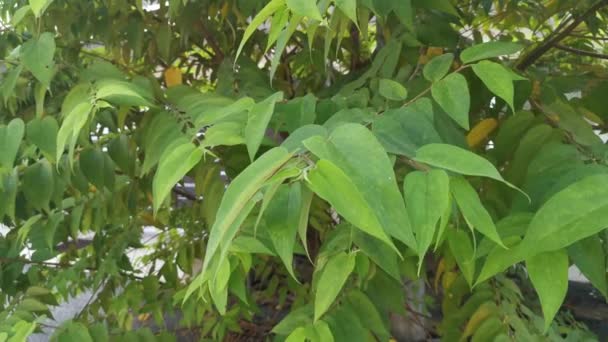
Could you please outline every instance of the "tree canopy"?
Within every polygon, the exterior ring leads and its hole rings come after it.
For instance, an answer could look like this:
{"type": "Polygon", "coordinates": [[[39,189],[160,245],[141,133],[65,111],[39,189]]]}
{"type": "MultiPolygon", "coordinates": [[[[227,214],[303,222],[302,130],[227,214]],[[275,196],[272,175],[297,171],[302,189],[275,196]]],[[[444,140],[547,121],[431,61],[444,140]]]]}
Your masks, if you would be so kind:
{"type": "Polygon", "coordinates": [[[396,316],[425,327],[427,334],[447,341],[594,340],[594,336],[561,307],[568,289],[568,268],[575,264],[601,294],[607,297],[608,151],[601,135],[608,129],[606,42],[608,1],[602,0],[269,0],[1,0],[0,9],[0,217],[0,341],[22,341],[39,330],[52,331],[54,341],[173,340],[186,333],[202,340],[351,341],[390,341],[396,316]],[[64,322],[53,322],[51,308],[87,291],[90,299],[74,318],[64,322]],[[428,296],[412,298],[410,285],[416,281],[427,288],[428,296]],[[431,313],[442,320],[431,327],[427,322],[431,313]]]}

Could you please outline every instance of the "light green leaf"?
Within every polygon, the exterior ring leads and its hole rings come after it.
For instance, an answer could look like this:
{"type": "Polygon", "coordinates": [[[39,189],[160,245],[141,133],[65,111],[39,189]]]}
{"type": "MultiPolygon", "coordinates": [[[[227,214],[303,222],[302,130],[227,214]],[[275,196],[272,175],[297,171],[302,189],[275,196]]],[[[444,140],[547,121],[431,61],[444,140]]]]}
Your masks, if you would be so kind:
{"type": "Polygon", "coordinates": [[[290,38],[293,34],[297,28],[302,18],[298,15],[294,15],[288,25],[280,34],[277,41],[277,44],[274,50],[273,55],[271,62],[270,73],[270,77],[271,85],[274,78],[277,68],[280,63],[280,59],[282,54],[285,49],[290,38]]]}
{"type": "Polygon", "coordinates": [[[153,202],[154,212],[156,213],[177,182],[183,178],[203,157],[204,151],[191,143],[187,142],[178,146],[164,154],[160,162],[156,173],[153,180],[153,202]]]}
{"type": "Polygon", "coordinates": [[[31,12],[31,7],[28,5],[26,5],[21,7],[12,15],[10,23],[13,27],[17,26],[23,19],[25,16],[31,12]]]}
{"type": "Polygon", "coordinates": [[[272,333],[279,335],[287,335],[300,326],[306,325],[312,321],[313,310],[312,305],[308,304],[308,305],[303,306],[296,309],[292,309],[277,325],[272,328],[272,333]]]}
{"type": "Polygon", "coordinates": [[[379,82],[379,88],[378,90],[381,95],[388,100],[399,101],[405,100],[407,97],[407,92],[406,88],[399,83],[395,81],[388,79],[381,79],[379,82]]]}
{"type": "Polygon", "coordinates": [[[357,1],[355,0],[336,0],[335,2],[337,7],[351,20],[358,26],[357,13],[357,1]]]}
{"type": "Polygon", "coordinates": [[[513,80],[510,72],[505,67],[500,64],[489,61],[482,61],[473,65],[472,66],[473,70],[491,92],[505,101],[514,112],[514,103],[513,105],[514,91],[513,80]]]}
{"type": "Polygon", "coordinates": [[[544,252],[526,260],[526,267],[531,281],[540,299],[542,309],[545,322],[544,331],[547,331],[553,319],[559,310],[566,296],[568,285],[568,256],[565,250],[558,250],[550,252],[544,252]]]}
{"type": "Polygon", "coordinates": [[[267,53],[271,46],[276,42],[278,38],[280,33],[282,32],[286,25],[288,21],[289,17],[289,12],[286,6],[283,7],[276,11],[271,21],[270,25],[270,29],[268,33],[268,37],[267,44],[265,49],[265,53],[267,53]]]}
{"type": "Polygon", "coordinates": [[[277,92],[264,100],[254,105],[250,112],[245,130],[245,136],[247,148],[249,154],[250,160],[254,160],[266,131],[269,122],[274,112],[275,103],[283,99],[283,92],[277,92]]]}
{"type": "Polygon", "coordinates": [[[235,65],[236,61],[240,55],[245,44],[251,36],[268,18],[285,5],[285,0],[272,0],[263,8],[262,8],[249,24],[243,33],[243,37],[240,43],[235,56],[235,65]]]}
{"type": "Polygon", "coordinates": [[[564,248],[578,241],[595,234],[608,227],[608,178],[608,174],[597,174],[583,179],[570,185],[553,196],[537,211],[524,238],[524,242],[528,247],[532,247],[530,256],[545,251],[552,251],[564,248]]]}
{"type": "Polygon", "coordinates": [[[309,188],[304,186],[305,187],[301,187],[301,195],[300,208],[298,208],[298,217],[297,228],[298,234],[307,256],[311,261],[310,254],[308,248],[308,240],[307,233],[309,221],[309,217],[310,209],[314,193],[313,195],[309,188]]]}
{"type": "Polygon", "coordinates": [[[434,57],[423,67],[423,76],[431,82],[436,82],[443,78],[448,72],[454,60],[454,56],[451,52],[434,57]]]}
{"type": "Polygon", "coordinates": [[[358,228],[382,241],[387,244],[396,251],[396,248],[383,229],[374,212],[362,194],[353,183],[350,177],[334,164],[328,160],[322,159],[317,163],[315,168],[308,173],[307,178],[309,186],[316,194],[330,203],[336,210],[341,215],[348,221],[358,228]]]}
{"type": "Polygon", "coordinates": [[[22,179],[22,189],[26,199],[31,206],[37,209],[43,209],[48,210],[48,206],[52,195],[54,184],[53,172],[51,167],[47,160],[44,159],[28,167],[24,172],[22,179]]]}
{"type": "Polygon", "coordinates": [[[329,308],[336,298],[355,266],[355,254],[348,254],[342,252],[329,259],[323,268],[316,284],[314,304],[314,320],[317,321],[329,308]]]}
{"type": "Polygon", "coordinates": [[[4,100],[5,105],[8,100],[13,94],[18,78],[21,73],[24,65],[20,64],[10,69],[4,77],[0,86],[0,91],[4,100]]]}
{"type": "Polygon", "coordinates": [[[490,215],[483,205],[475,189],[462,177],[453,177],[450,181],[451,190],[457,204],[467,223],[471,228],[480,232],[485,236],[499,245],[505,247],[496,229],[496,227],[490,215]]]}
{"type": "Polygon", "coordinates": [[[525,193],[510,183],[504,180],[496,168],[487,160],[469,151],[453,145],[443,144],[428,144],[419,149],[416,153],[415,160],[435,167],[441,168],[464,175],[486,177],[502,182],[512,188],[519,191],[527,197],[525,193]]]}
{"type": "Polygon", "coordinates": [[[447,239],[450,250],[456,261],[462,274],[469,286],[472,286],[475,272],[475,251],[469,235],[464,229],[451,229],[446,233],[448,234],[447,239]]]}
{"type": "Polygon", "coordinates": [[[307,17],[310,19],[321,21],[322,17],[315,0],[286,0],[287,7],[291,10],[294,14],[307,17]]]}
{"type": "Polygon", "coordinates": [[[53,0],[29,0],[29,6],[34,14],[36,18],[39,18],[50,4],[53,0]]]}
{"type": "Polygon", "coordinates": [[[283,147],[277,147],[265,153],[237,176],[229,185],[223,197],[219,208],[216,215],[216,220],[211,228],[201,274],[205,273],[211,259],[222,245],[222,254],[225,254],[231,241],[240,227],[234,224],[239,221],[241,215],[246,216],[252,208],[251,203],[254,196],[260,189],[264,183],[292,157],[283,147]]]}
{"type": "Polygon", "coordinates": [[[343,172],[349,178],[363,198],[380,224],[384,232],[398,239],[414,250],[418,250],[413,234],[405,205],[397,184],[392,164],[382,146],[367,128],[358,124],[343,124],[334,130],[327,142],[317,136],[304,142],[306,147],[320,158],[329,160],[343,172]],[[316,138],[317,142],[314,147],[311,143],[316,138]]]}
{"type": "Polygon", "coordinates": [[[228,285],[230,277],[231,271],[230,263],[228,259],[224,259],[219,266],[215,278],[210,282],[209,287],[210,294],[216,307],[218,311],[221,315],[226,315],[226,310],[228,291],[228,285]]]}
{"type": "Polygon", "coordinates": [[[46,87],[48,87],[54,73],[54,66],[53,59],[56,47],[53,34],[49,32],[44,32],[37,39],[35,38],[28,40],[21,48],[20,52],[21,60],[25,67],[46,87]]]}
{"type": "Polygon", "coordinates": [[[26,133],[27,139],[30,143],[35,144],[46,157],[53,160],[56,156],[57,140],[57,136],[59,129],[58,123],[54,117],[50,116],[46,116],[41,119],[37,118],[27,123],[26,133]]]}
{"type": "Polygon", "coordinates": [[[408,173],[404,180],[404,195],[409,215],[418,246],[418,254],[420,258],[419,271],[422,265],[423,259],[433,240],[439,220],[446,210],[449,203],[449,178],[446,172],[442,170],[432,170],[427,172],[417,171],[408,173]]]}
{"type": "Polygon", "coordinates": [[[0,168],[12,169],[24,134],[24,124],[23,120],[19,118],[15,118],[9,122],[7,126],[1,125],[0,128],[0,168]]]}
{"type": "Polygon", "coordinates": [[[73,107],[73,108],[65,118],[57,135],[56,161],[60,160],[66,146],[69,142],[69,158],[71,164],[73,160],[74,149],[81,130],[88,120],[93,106],[90,102],[82,102],[73,107]]]}
{"type": "Polygon", "coordinates": [[[256,104],[250,97],[244,97],[239,99],[233,103],[227,106],[221,106],[204,113],[196,119],[195,126],[200,129],[201,127],[216,123],[232,115],[248,111],[256,104]]]}
{"type": "Polygon", "coordinates": [[[115,79],[106,79],[98,82],[97,85],[96,98],[105,100],[116,105],[137,106],[152,106],[151,97],[145,90],[132,83],[115,79]]]}
{"type": "Polygon", "coordinates": [[[332,333],[330,328],[328,324],[322,320],[319,320],[314,323],[313,327],[316,334],[318,338],[317,342],[333,342],[335,341],[332,333]]]}
{"type": "Polygon", "coordinates": [[[322,126],[318,125],[305,125],[298,128],[283,141],[282,146],[286,148],[289,152],[297,152],[306,149],[302,142],[314,136],[319,136],[323,138],[327,138],[329,134],[326,128],[322,126]]]}
{"type": "Polygon", "coordinates": [[[494,42],[489,42],[472,46],[462,51],[460,58],[462,62],[466,64],[480,60],[485,59],[492,58],[504,55],[510,55],[516,53],[522,49],[522,46],[516,43],[508,42],[492,41],[494,42]]]}
{"type": "Polygon", "coordinates": [[[467,130],[469,129],[469,120],[470,98],[468,85],[466,79],[460,73],[452,73],[432,85],[431,91],[433,98],[448,115],[457,123],[462,127],[467,130]]]}

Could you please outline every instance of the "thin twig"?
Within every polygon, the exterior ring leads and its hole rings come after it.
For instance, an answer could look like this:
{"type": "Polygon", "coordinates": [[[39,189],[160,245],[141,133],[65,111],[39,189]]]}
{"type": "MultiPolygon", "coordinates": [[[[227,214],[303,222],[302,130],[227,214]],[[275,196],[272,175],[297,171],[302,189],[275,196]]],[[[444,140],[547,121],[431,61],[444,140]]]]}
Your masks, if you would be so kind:
{"type": "Polygon", "coordinates": [[[608,59],[608,55],[579,49],[574,48],[559,44],[555,44],[555,48],[572,53],[578,55],[591,57],[603,59],[608,59]]]}

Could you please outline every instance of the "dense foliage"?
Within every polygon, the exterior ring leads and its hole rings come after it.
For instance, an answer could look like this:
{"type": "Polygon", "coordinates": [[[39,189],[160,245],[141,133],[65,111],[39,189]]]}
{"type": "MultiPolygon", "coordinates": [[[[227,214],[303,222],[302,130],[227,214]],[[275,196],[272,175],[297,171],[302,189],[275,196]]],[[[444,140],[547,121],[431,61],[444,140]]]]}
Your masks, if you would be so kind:
{"type": "Polygon", "coordinates": [[[608,150],[599,135],[606,129],[608,77],[603,50],[608,0],[535,0],[168,0],[1,0],[0,5],[0,219],[6,227],[0,236],[0,341],[19,341],[44,328],[58,341],[171,340],[184,334],[205,340],[382,341],[400,337],[399,326],[412,333],[423,328],[422,338],[438,336],[448,341],[481,341],[582,340],[595,338],[567,312],[559,310],[568,289],[568,268],[574,263],[602,294],[607,296],[608,150]],[[48,309],[86,291],[90,300],[71,321],[54,322],[48,309]],[[141,237],[154,226],[152,239],[141,237]]]}

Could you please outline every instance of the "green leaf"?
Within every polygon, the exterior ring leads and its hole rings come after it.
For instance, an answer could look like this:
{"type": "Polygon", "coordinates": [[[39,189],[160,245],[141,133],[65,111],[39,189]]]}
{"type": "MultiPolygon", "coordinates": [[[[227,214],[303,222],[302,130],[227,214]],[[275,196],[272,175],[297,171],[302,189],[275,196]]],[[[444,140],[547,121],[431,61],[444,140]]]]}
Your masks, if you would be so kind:
{"type": "Polygon", "coordinates": [[[69,144],[69,159],[72,163],[74,150],[80,132],[88,120],[93,106],[90,102],[82,102],[78,104],[67,114],[57,135],[57,141],[56,156],[55,160],[59,161],[63,154],[66,144],[69,144]]]}
{"type": "Polygon", "coordinates": [[[21,61],[27,69],[31,71],[34,76],[46,87],[48,87],[54,73],[54,67],[53,58],[56,46],[53,34],[48,32],[46,32],[41,34],[38,38],[31,39],[22,45],[20,52],[21,61]]]}
{"type": "Polygon", "coordinates": [[[316,286],[314,304],[314,320],[317,321],[329,308],[336,298],[351,273],[354,269],[355,265],[355,254],[348,254],[342,252],[329,259],[323,268],[319,276],[316,286]]]}
{"type": "Polygon", "coordinates": [[[475,189],[462,177],[453,177],[450,181],[451,190],[456,202],[468,225],[499,245],[505,247],[498,233],[495,225],[490,215],[483,205],[475,189]]]}
{"type": "Polygon", "coordinates": [[[389,341],[390,337],[390,334],[377,308],[367,295],[357,289],[350,291],[347,297],[348,302],[359,318],[360,322],[366,322],[366,326],[375,334],[379,341],[389,341]]]}
{"type": "Polygon", "coordinates": [[[97,85],[96,98],[105,100],[116,105],[135,106],[152,106],[151,97],[145,90],[132,83],[115,79],[106,79],[98,82],[97,85]]]}
{"type": "Polygon", "coordinates": [[[29,3],[30,7],[36,18],[39,18],[50,4],[53,0],[29,0],[29,3]]]}
{"type": "Polygon", "coordinates": [[[336,210],[341,215],[355,226],[365,232],[377,238],[387,244],[396,251],[396,248],[383,229],[374,212],[362,194],[353,183],[351,179],[339,168],[328,160],[322,159],[317,162],[316,167],[310,171],[307,176],[308,183],[310,187],[316,194],[330,203],[336,210]]]}
{"type": "Polygon", "coordinates": [[[496,41],[492,42],[489,42],[472,46],[462,51],[460,58],[463,63],[466,64],[480,60],[485,59],[492,58],[504,55],[510,55],[516,53],[522,49],[522,46],[518,44],[510,42],[505,42],[496,41]]]}
{"type": "Polygon", "coordinates": [[[99,189],[105,187],[113,191],[114,179],[114,165],[107,155],[99,149],[93,148],[87,148],[80,153],[79,164],[81,170],[90,183],[99,189]]]}
{"type": "Polygon", "coordinates": [[[322,126],[318,125],[305,125],[298,128],[283,141],[282,146],[291,152],[297,152],[305,150],[304,141],[314,136],[319,136],[323,138],[328,138],[329,134],[326,128],[322,126]]]}
{"type": "Polygon", "coordinates": [[[451,53],[446,53],[433,58],[424,66],[423,71],[423,76],[431,82],[436,82],[440,80],[447,74],[451,67],[454,60],[454,55],[451,53]]]}
{"type": "Polygon", "coordinates": [[[245,44],[248,40],[259,27],[274,13],[285,5],[285,0],[272,0],[266,4],[251,21],[243,33],[243,37],[240,43],[235,56],[235,65],[236,61],[240,55],[245,44]]]}
{"type": "Polygon", "coordinates": [[[273,327],[272,332],[278,335],[287,335],[289,334],[298,327],[306,324],[312,322],[313,309],[311,305],[306,305],[296,309],[292,309],[277,325],[273,327]]]}
{"type": "Polygon", "coordinates": [[[0,86],[0,92],[2,95],[5,105],[13,94],[17,81],[23,69],[23,65],[19,63],[19,65],[12,68],[7,73],[2,81],[2,83],[0,86]]]}
{"type": "Polygon", "coordinates": [[[225,315],[226,311],[228,291],[228,285],[230,277],[231,271],[230,263],[228,259],[223,259],[225,260],[221,260],[215,278],[210,282],[209,287],[210,294],[216,307],[218,311],[221,315],[225,315]]]}
{"type": "Polygon", "coordinates": [[[239,99],[231,104],[227,106],[221,106],[205,112],[200,116],[196,119],[195,126],[200,129],[201,127],[216,123],[221,121],[232,115],[248,111],[256,104],[250,97],[244,97],[239,99]]]}
{"type": "Polygon", "coordinates": [[[464,229],[449,229],[447,233],[448,234],[447,239],[450,250],[456,261],[463,276],[471,288],[475,271],[475,251],[469,235],[464,229]]]}
{"type": "Polygon", "coordinates": [[[322,17],[315,0],[286,0],[287,7],[291,10],[294,14],[307,17],[310,19],[321,21],[322,17]]]}
{"type": "Polygon", "coordinates": [[[534,248],[530,251],[531,255],[545,251],[552,251],[564,248],[578,241],[593,235],[608,227],[608,186],[608,174],[597,174],[583,179],[570,185],[550,198],[536,213],[524,238],[524,243],[528,246],[534,248]]]}
{"type": "Polygon", "coordinates": [[[28,5],[26,5],[21,7],[16,11],[15,11],[11,18],[10,24],[14,27],[18,25],[23,19],[25,16],[31,12],[31,7],[28,5]]]}
{"type": "Polygon", "coordinates": [[[19,305],[20,309],[21,309],[32,312],[44,312],[48,311],[48,306],[35,299],[31,298],[26,298],[21,301],[19,305]]]}
{"type": "Polygon", "coordinates": [[[482,61],[473,65],[472,66],[473,70],[491,92],[505,101],[513,111],[515,111],[513,102],[514,92],[513,80],[510,72],[505,67],[500,64],[488,61],[482,61]]]}
{"type": "Polygon", "coordinates": [[[469,120],[470,98],[468,85],[466,79],[460,73],[452,73],[441,80],[432,84],[431,91],[433,98],[448,115],[460,126],[467,130],[469,129],[469,120]]]}
{"type": "Polygon", "coordinates": [[[423,98],[407,106],[388,110],[374,120],[372,130],[377,139],[384,147],[386,152],[390,153],[403,155],[411,158],[414,156],[417,149],[427,144],[436,143],[441,143],[442,140],[434,125],[434,116],[431,99],[423,98]]]}
{"type": "Polygon", "coordinates": [[[289,12],[286,6],[284,6],[277,10],[272,18],[270,25],[270,29],[268,33],[268,38],[265,50],[265,53],[267,53],[271,46],[276,42],[278,38],[280,33],[282,32],[286,25],[288,21],[289,17],[289,12]]]}
{"type": "Polygon", "coordinates": [[[568,271],[569,265],[568,260],[568,256],[565,250],[558,250],[550,252],[544,252],[526,260],[526,267],[531,281],[540,299],[542,309],[545,323],[543,332],[547,331],[553,319],[559,310],[566,296],[568,285],[568,271]]]}
{"type": "Polygon", "coordinates": [[[0,128],[0,168],[4,168],[9,170],[12,169],[24,134],[24,124],[23,120],[19,118],[15,118],[9,122],[7,126],[1,125],[0,128]]]}
{"type": "Polygon", "coordinates": [[[351,20],[358,26],[357,13],[357,1],[355,0],[336,0],[335,2],[337,7],[351,20]]]}
{"type": "Polygon", "coordinates": [[[310,144],[315,138],[305,141],[305,146],[320,158],[329,160],[350,178],[356,189],[360,193],[385,232],[398,239],[416,251],[416,244],[410,224],[404,202],[398,187],[393,169],[393,165],[383,148],[371,132],[363,126],[358,124],[343,124],[333,131],[328,141],[324,141],[319,137],[315,137],[318,142],[317,147],[310,144]]]}
{"type": "Polygon", "coordinates": [[[240,227],[234,224],[240,220],[240,216],[247,216],[252,207],[247,205],[253,201],[254,196],[260,189],[264,183],[292,157],[283,147],[277,147],[272,149],[261,156],[238,175],[229,185],[223,197],[219,208],[216,215],[216,220],[211,228],[201,274],[205,273],[211,259],[214,256],[221,244],[221,250],[223,256],[225,254],[232,240],[240,227]]]}
{"type": "Polygon", "coordinates": [[[22,189],[26,199],[31,206],[37,209],[43,209],[48,210],[48,206],[52,195],[54,184],[53,172],[52,168],[47,160],[42,160],[28,167],[24,172],[22,179],[22,189]]]}
{"type": "Polygon", "coordinates": [[[0,188],[0,220],[1,222],[5,216],[11,218],[14,222],[15,218],[16,199],[18,187],[18,172],[16,168],[11,172],[6,174],[0,175],[0,181],[2,182],[0,188]]]}
{"type": "Polygon", "coordinates": [[[407,97],[407,92],[406,88],[399,83],[395,81],[388,79],[380,79],[379,84],[379,88],[378,90],[380,94],[388,100],[399,101],[405,100],[407,97]]]}
{"type": "Polygon", "coordinates": [[[271,85],[273,80],[283,52],[287,46],[289,40],[299,25],[302,16],[296,15],[291,18],[291,20],[288,25],[280,34],[277,41],[277,44],[274,50],[273,55],[271,62],[270,73],[270,77],[271,85]]]}
{"type": "Polygon", "coordinates": [[[245,136],[247,148],[249,154],[250,160],[254,160],[257,152],[261,144],[269,122],[274,112],[275,103],[283,99],[283,92],[277,92],[261,102],[254,105],[250,112],[245,130],[245,136]]]}
{"type": "Polygon", "coordinates": [[[396,280],[400,280],[400,273],[398,261],[398,255],[387,245],[378,239],[365,233],[362,231],[357,229],[353,229],[352,234],[353,243],[359,247],[365,255],[366,255],[375,263],[388,274],[396,280]]]}
{"type": "Polygon", "coordinates": [[[575,243],[568,247],[568,253],[574,263],[586,278],[590,280],[593,285],[606,297],[608,297],[608,287],[606,273],[606,258],[602,240],[597,236],[591,236],[575,243]]]}
{"type": "Polygon", "coordinates": [[[419,149],[416,153],[415,160],[435,167],[441,168],[464,175],[486,177],[502,182],[512,188],[519,191],[526,196],[521,190],[510,183],[504,180],[496,168],[486,159],[471,152],[453,145],[443,144],[428,144],[419,149]]]}
{"type": "Polygon", "coordinates": [[[203,157],[204,151],[191,143],[187,142],[165,153],[160,162],[156,173],[153,180],[153,201],[154,212],[156,213],[177,182],[181,180],[203,157]]]}
{"type": "Polygon", "coordinates": [[[417,171],[408,173],[404,180],[404,195],[409,215],[417,242],[418,248],[418,254],[420,258],[419,269],[420,270],[424,257],[432,242],[436,232],[437,224],[449,205],[449,195],[450,185],[449,178],[446,172],[442,170],[432,170],[427,172],[417,171]]]}

